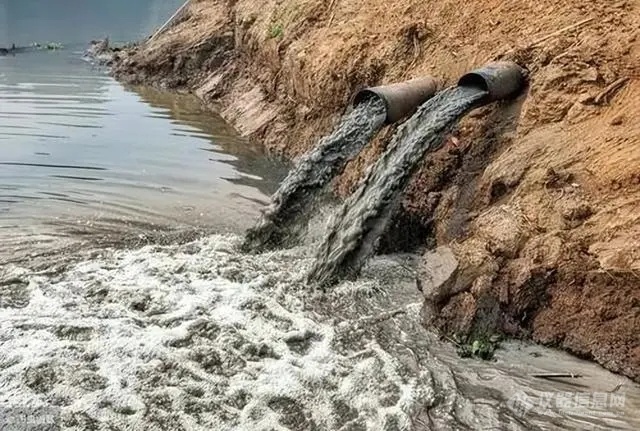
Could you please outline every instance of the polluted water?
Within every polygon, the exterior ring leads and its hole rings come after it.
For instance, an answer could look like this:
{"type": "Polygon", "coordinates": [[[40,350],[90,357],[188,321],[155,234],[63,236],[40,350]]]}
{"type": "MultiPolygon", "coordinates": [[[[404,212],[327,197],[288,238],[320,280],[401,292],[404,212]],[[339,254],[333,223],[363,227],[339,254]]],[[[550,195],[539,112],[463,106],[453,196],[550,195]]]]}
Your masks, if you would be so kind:
{"type": "MultiPolygon", "coordinates": [[[[305,291],[303,281],[308,259],[302,248],[248,257],[238,252],[240,237],[215,235],[186,245],[150,246],[134,251],[103,250],[92,259],[75,264],[59,274],[33,273],[14,265],[3,269],[2,280],[5,302],[0,310],[2,333],[0,356],[0,383],[4,396],[1,405],[6,412],[27,406],[34,415],[55,416],[63,428],[88,429],[132,429],[201,430],[411,429],[411,416],[434,395],[424,376],[404,374],[399,363],[373,339],[361,333],[355,343],[352,339],[359,326],[368,322],[366,314],[339,320],[322,315],[322,305],[315,314],[306,312],[314,298],[298,294],[305,291]]],[[[346,297],[360,290],[370,291],[370,283],[357,286],[347,284],[342,292],[346,297]]],[[[402,312],[416,314],[420,306],[416,303],[404,307],[402,312]]]]}
{"type": "Polygon", "coordinates": [[[271,199],[270,205],[266,208],[256,226],[248,231],[243,249],[249,251],[259,251],[272,249],[291,244],[299,234],[299,230],[304,228],[314,208],[314,201],[333,178],[340,173],[348,161],[354,158],[385,124],[386,112],[384,102],[377,97],[371,97],[358,104],[343,117],[331,134],[322,139],[315,148],[303,156],[287,176],[271,199]]]}
{"type": "MultiPolygon", "coordinates": [[[[166,238],[166,245],[137,246],[135,242],[89,240],[59,252],[46,244],[48,254],[34,264],[32,241],[24,247],[32,253],[23,259],[0,260],[0,429],[127,430],[381,430],[514,429],[638,429],[638,386],[585,361],[535,346],[507,345],[496,353],[495,363],[458,358],[452,344],[443,342],[421,324],[422,297],[415,284],[415,255],[378,256],[368,263],[358,281],[342,281],[325,294],[309,288],[305,279],[313,263],[314,247],[302,246],[253,255],[241,251],[242,239],[239,235],[211,234],[195,240],[166,238]],[[610,396],[601,409],[559,409],[545,404],[559,391],[610,396]],[[531,379],[531,374],[568,371],[586,376],[580,387],[531,379]]],[[[218,219],[234,203],[225,195],[224,206],[214,208],[218,219]]],[[[150,191],[139,202],[149,205],[150,191]]],[[[217,219],[214,231],[225,231],[217,219]]],[[[188,159],[192,171],[198,159],[188,159]]],[[[16,250],[9,245],[7,256],[16,250]]],[[[139,230],[150,236],[152,230],[139,230]]]]}
{"type": "Polygon", "coordinates": [[[592,364],[537,347],[508,347],[498,352],[494,363],[458,358],[451,344],[443,343],[420,324],[421,297],[415,286],[415,278],[406,268],[415,264],[414,256],[380,256],[370,262],[357,282],[344,281],[327,293],[310,292],[303,280],[311,263],[307,246],[256,255],[239,252],[242,239],[239,235],[212,235],[184,245],[150,246],[135,250],[96,250],[91,257],[56,271],[35,272],[12,264],[0,269],[0,283],[3,303],[0,309],[0,413],[20,412],[58,429],[249,430],[388,430],[490,429],[523,430],[552,424],[574,428],[587,424],[632,429],[638,398],[637,386],[592,364]],[[585,391],[602,393],[616,387],[626,398],[625,410],[608,409],[567,411],[550,408],[523,411],[517,399],[536,400],[555,390],[576,391],[576,387],[536,381],[527,376],[535,372],[554,372],[568,368],[589,377],[585,391]]]}
{"type": "Polygon", "coordinates": [[[403,190],[427,152],[434,151],[442,145],[445,136],[463,115],[481,104],[488,92],[475,87],[458,86],[444,90],[422,105],[414,115],[400,127],[384,154],[367,172],[365,178],[358,189],[335,212],[330,219],[324,240],[320,246],[314,263],[309,275],[309,281],[322,285],[334,283],[341,278],[357,275],[367,259],[374,254],[379,238],[383,235],[400,204],[403,190]]]}

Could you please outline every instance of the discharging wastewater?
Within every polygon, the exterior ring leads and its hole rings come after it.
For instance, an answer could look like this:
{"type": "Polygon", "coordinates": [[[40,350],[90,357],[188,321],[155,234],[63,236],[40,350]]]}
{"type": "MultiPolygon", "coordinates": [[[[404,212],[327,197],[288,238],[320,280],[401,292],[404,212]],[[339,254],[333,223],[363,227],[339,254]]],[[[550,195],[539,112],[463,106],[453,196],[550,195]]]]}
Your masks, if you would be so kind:
{"type": "Polygon", "coordinates": [[[283,177],[283,167],[244,140],[214,115],[204,112],[195,100],[144,89],[127,90],[68,51],[32,53],[0,60],[0,159],[2,246],[0,253],[0,423],[26,429],[41,424],[67,429],[250,430],[300,430],[593,429],[639,429],[639,386],[598,366],[552,349],[507,342],[491,362],[459,358],[452,346],[420,326],[421,297],[412,271],[415,255],[379,256],[370,261],[357,281],[342,281],[326,294],[308,287],[305,279],[315,256],[315,246],[304,245],[260,254],[242,253],[242,230],[252,225],[283,177]],[[532,378],[532,373],[575,372],[584,378],[554,381],[532,378]],[[166,232],[195,232],[195,240],[166,232]]]}
{"type": "Polygon", "coordinates": [[[317,208],[317,203],[321,198],[320,193],[324,191],[331,180],[343,170],[347,162],[352,159],[366,146],[385,123],[386,113],[384,102],[378,98],[373,98],[357,105],[341,119],[333,131],[319,142],[311,151],[301,157],[272,197],[270,205],[263,213],[256,227],[248,231],[243,249],[248,250],[265,250],[284,246],[298,239],[312,215],[313,210],[317,208]]]}
{"type": "Polygon", "coordinates": [[[325,239],[320,246],[308,280],[321,285],[334,282],[352,273],[357,274],[368,259],[374,254],[377,242],[388,227],[395,212],[399,207],[403,192],[408,182],[427,152],[434,151],[441,146],[447,133],[453,128],[462,116],[476,106],[488,94],[484,91],[474,87],[452,87],[439,93],[422,105],[416,113],[400,127],[382,156],[373,165],[367,172],[360,186],[335,213],[329,221],[325,239]]]}

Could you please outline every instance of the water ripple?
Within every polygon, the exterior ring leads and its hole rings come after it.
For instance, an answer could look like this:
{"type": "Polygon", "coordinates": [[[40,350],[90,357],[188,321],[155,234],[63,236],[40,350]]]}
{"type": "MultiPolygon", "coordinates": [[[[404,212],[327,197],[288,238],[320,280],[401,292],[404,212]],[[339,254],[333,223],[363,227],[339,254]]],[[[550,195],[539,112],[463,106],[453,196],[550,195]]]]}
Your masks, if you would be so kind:
{"type": "Polygon", "coordinates": [[[101,167],[87,166],[62,165],[50,164],[33,163],[19,162],[0,162],[0,165],[19,166],[43,167],[50,168],[69,169],[86,170],[92,170],[103,171],[107,169],[101,167]]]}

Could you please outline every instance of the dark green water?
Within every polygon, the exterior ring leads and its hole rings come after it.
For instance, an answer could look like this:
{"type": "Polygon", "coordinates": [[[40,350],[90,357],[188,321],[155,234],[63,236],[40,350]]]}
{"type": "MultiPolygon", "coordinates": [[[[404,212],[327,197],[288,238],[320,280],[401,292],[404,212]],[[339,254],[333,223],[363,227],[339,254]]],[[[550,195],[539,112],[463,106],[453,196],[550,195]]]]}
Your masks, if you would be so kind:
{"type": "Polygon", "coordinates": [[[347,163],[351,160],[368,144],[385,122],[386,112],[382,101],[374,99],[357,106],[343,118],[331,134],[321,140],[315,148],[300,159],[284,180],[272,198],[270,206],[264,212],[256,226],[248,232],[243,248],[254,251],[281,248],[297,242],[304,231],[318,205],[317,201],[332,179],[342,171],[347,163]]]}
{"type": "Polygon", "coordinates": [[[402,192],[427,152],[434,151],[441,147],[447,135],[463,115],[475,107],[486,93],[476,88],[466,87],[453,87],[440,92],[420,107],[416,113],[399,128],[386,150],[366,174],[359,187],[333,215],[329,222],[325,238],[318,250],[313,268],[309,276],[310,281],[322,284],[336,282],[349,275],[357,275],[368,259],[374,255],[380,238],[387,229],[401,202],[402,192]]]}

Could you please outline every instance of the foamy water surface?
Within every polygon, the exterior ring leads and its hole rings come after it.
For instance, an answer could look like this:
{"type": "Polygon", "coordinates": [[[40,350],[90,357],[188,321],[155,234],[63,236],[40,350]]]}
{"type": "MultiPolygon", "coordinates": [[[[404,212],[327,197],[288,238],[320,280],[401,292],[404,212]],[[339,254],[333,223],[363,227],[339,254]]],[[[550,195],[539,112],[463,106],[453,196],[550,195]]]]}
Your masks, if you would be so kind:
{"type": "Polygon", "coordinates": [[[403,256],[378,258],[359,282],[343,282],[333,293],[312,292],[302,281],[311,261],[305,247],[254,256],[237,252],[241,237],[215,235],[183,245],[149,246],[136,250],[95,250],[81,262],[53,272],[34,273],[14,265],[3,268],[0,278],[2,304],[0,310],[0,411],[28,408],[37,415],[52,414],[64,429],[141,429],[326,430],[487,429],[527,429],[530,425],[550,429],[560,424],[568,428],[632,427],[638,399],[637,386],[585,362],[579,362],[563,354],[529,346],[509,346],[494,363],[462,359],[419,325],[420,296],[411,284],[411,275],[403,256]],[[626,395],[626,405],[620,411],[571,411],[521,412],[509,399],[523,393],[535,396],[555,390],[608,391],[620,386],[626,395]],[[589,376],[586,389],[534,381],[526,374],[552,366],[572,368],[589,376]]]}
{"type": "Polygon", "coordinates": [[[4,395],[3,406],[59,407],[64,426],[98,423],[128,428],[144,423],[166,429],[282,429],[358,429],[408,429],[415,403],[432,395],[429,386],[421,387],[416,378],[404,378],[398,373],[393,359],[372,340],[364,352],[339,351],[339,329],[331,320],[314,319],[305,312],[304,295],[297,295],[307,260],[294,251],[258,256],[241,256],[234,251],[234,237],[216,236],[182,246],[150,247],[135,251],[106,251],[58,276],[30,274],[14,266],[3,276],[14,295],[0,311],[2,337],[0,386],[4,395]]]}

